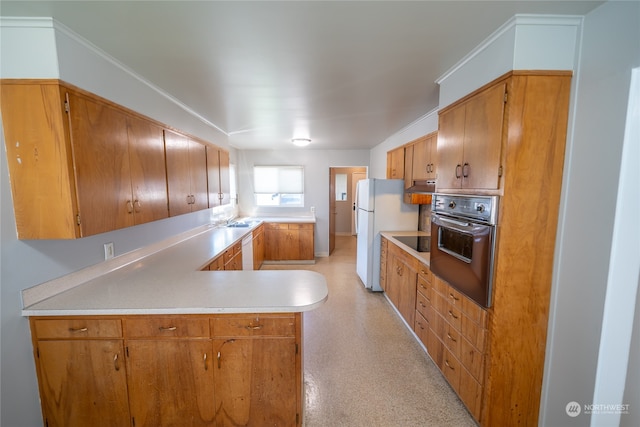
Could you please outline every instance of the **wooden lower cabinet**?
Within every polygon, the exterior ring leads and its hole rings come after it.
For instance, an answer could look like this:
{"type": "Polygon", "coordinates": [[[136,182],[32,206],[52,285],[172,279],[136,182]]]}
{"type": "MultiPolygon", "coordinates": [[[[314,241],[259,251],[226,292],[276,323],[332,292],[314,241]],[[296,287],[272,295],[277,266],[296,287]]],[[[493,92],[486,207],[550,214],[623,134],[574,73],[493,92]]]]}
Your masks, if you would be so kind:
{"type": "Polygon", "coordinates": [[[416,291],[418,271],[418,261],[394,244],[388,245],[387,264],[387,268],[388,276],[385,282],[387,296],[398,310],[409,326],[413,325],[416,307],[416,291]]]}
{"type": "Polygon", "coordinates": [[[387,265],[381,284],[385,283],[384,290],[388,298],[409,325],[443,375],[477,422],[481,420],[484,388],[487,332],[487,312],[468,298],[439,278],[434,276],[427,265],[387,239],[383,238],[381,252],[381,262],[387,265]],[[413,292],[413,298],[408,297],[409,292],[413,292]],[[408,315],[410,309],[412,314],[408,315]]]}
{"type": "Polygon", "coordinates": [[[253,240],[253,270],[259,270],[264,262],[265,256],[265,241],[264,224],[260,224],[259,226],[255,228],[252,232],[253,240]]]}
{"type": "Polygon", "coordinates": [[[271,261],[314,260],[314,228],[313,223],[265,223],[265,260],[271,261]]]}
{"type": "Polygon", "coordinates": [[[41,403],[44,416],[44,425],[51,427],[58,426],[63,427],[103,425],[108,426],[129,426],[130,420],[126,373],[122,340],[52,340],[38,343],[36,361],[38,366],[41,403]]]}
{"type": "Polygon", "coordinates": [[[215,426],[214,389],[213,373],[215,368],[211,339],[177,339],[173,340],[149,339],[127,341],[127,366],[129,381],[130,405],[132,424],[136,426],[177,426],[181,425],[198,426],[215,426]]]}
{"type": "Polygon", "coordinates": [[[263,425],[296,426],[302,423],[302,313],[267,314],[77,317],[34,317],[30,319],[44,422],[45,426],[190,426],[263,425]]]}

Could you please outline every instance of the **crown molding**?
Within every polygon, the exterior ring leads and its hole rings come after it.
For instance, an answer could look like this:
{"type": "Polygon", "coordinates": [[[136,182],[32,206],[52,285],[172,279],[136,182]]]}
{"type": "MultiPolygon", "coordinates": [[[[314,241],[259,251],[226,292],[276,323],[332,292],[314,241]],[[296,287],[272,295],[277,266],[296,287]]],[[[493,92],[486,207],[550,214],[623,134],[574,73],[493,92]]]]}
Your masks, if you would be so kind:
{"type": "Polygon", "coordinates": [[[584,17],[579,15],[547,15],[525,14],[517,14],[509,20],[495,31],[475,48],[434,82],[440,85],[445,80],[485,50],[499,38],[518,25],[537,26],[571,26],[578,27],[582,24],[584,17]]]}

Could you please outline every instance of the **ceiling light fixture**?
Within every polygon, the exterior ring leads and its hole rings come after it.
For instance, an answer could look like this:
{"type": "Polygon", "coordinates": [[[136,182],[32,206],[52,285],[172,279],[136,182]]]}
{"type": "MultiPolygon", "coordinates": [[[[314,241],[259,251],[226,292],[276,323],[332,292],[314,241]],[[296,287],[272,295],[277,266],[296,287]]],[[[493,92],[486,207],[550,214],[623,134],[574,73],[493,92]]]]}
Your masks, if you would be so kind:
{"type": "Polygon", "coordinates": [[[311,143],[311,139],[305,138],[296,138],[292,139],[292,141],[293,144],[299,147],[303,147],[308,145],[311,143]]]}

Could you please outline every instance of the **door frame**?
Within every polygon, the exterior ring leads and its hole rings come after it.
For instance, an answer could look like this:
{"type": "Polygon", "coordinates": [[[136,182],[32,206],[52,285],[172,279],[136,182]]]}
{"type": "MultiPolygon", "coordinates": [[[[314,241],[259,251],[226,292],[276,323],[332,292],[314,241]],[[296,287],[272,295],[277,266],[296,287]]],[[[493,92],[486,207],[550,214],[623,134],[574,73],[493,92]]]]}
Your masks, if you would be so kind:
{"type": "MultiPolygon", "coordinates": [[[[336,234],[335,230],[336,224],[336,215],[338,214],[336,205],[335,194],[336,185],[335,178],[337,173],[343,173],[348,175],[347,191],[351,192],[351,186],[352,174],[355,172],[363,172],[367,178],[368,172],[368,166],[344,166],[340,167],[329,167],[329,195],[328,193],[329,200],[329,256],[335,250],[335,238],[336,234]]],[[[353,219],[353,209],[351,215],[353,219]]],[[[355,195],[351,195],[353,198],[355,195]]]]}

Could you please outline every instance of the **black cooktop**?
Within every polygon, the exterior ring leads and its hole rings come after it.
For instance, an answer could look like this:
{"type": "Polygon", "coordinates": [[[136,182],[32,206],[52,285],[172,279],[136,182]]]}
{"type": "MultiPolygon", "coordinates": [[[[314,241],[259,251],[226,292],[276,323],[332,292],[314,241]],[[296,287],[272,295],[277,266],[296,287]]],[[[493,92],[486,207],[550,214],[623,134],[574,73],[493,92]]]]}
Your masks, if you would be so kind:
{"type": "Polygon", "coordinates": [[[431,237],[429,236],[391,236],[397,240],[418,252],[430,252],[431,237]]]}

